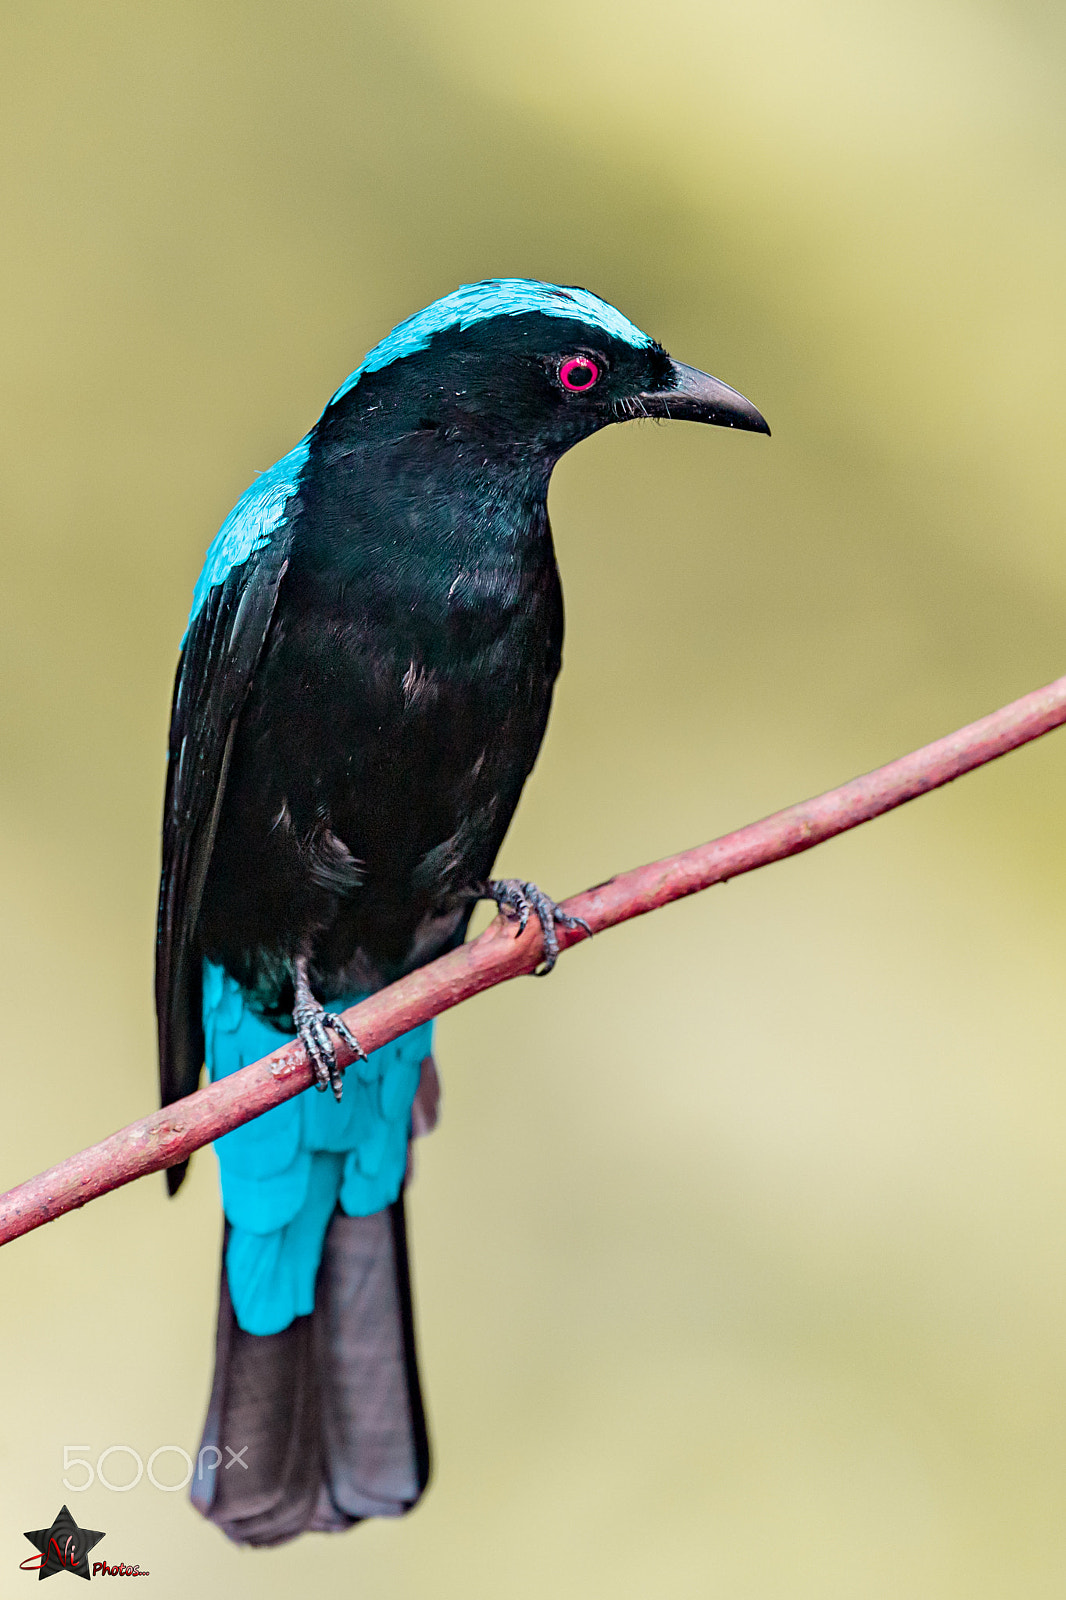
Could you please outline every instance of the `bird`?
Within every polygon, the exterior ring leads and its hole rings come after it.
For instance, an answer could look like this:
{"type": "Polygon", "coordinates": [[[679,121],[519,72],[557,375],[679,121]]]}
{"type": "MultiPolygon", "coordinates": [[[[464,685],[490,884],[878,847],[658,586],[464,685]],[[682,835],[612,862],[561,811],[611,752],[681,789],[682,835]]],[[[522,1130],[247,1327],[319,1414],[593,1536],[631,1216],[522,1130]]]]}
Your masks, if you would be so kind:
{"type": "MultiPolygon", "coordinates": [[[[566,451],[608,425],[645,418],[685,420],[768,434],[760,411],[728,384],[680,362],[609,303],[584,288],[502,277],[462,286],[395,326],[335,391],[309,433],[244,492],[207,549],[175,671],[164,804],[156,969],[161,1101],[165,1107],[195,1090],[203,1067],[213,1082],[298,1037],[313,1066],[315,1087],[216,1141],[225,1222],[213,1385],[191,1493],[195,1506],[236,1543],[264,1546],[411,1510],[429,1482],[429,1443],[417,1363],[404,1208],[410,1139],[433,1124],[438,1088],[429,1023],[367,1056],[339,1013],[463,941],[477,900],[490,899],[518,930],[538,919],[546,974],[558,955],[557,928],[574,924],[536,883],[491,877],[494,862],[544,736],[562,652],[564,609],[546,502],[551,471],[566,451]],[[344,1074],[337,1068],[336,1039],[356,1057],[344,1074]]],[[[171,1195],[185,1178],[185,1162],[166,1173],[171,1195]]]]}

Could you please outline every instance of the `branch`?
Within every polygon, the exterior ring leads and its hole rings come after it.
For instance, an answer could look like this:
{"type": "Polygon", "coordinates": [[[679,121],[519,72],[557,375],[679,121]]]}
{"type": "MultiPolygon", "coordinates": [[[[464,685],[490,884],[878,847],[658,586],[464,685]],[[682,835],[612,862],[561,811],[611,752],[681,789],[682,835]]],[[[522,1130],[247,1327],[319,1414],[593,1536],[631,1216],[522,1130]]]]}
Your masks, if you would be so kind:
{"type": "MultiPolygon", "coordinates": [[[[565,911],[586,921],[595,933],[731,878],[804,851],[940,786],[1066,723],[1066,680],[1065,676],[942,739],[839,787],[711,842],[620,875],[565,902],[565,911]]],[[[124,1184],[177,1163],[202,1146],[308,1088],[314,1078],[303,1047],[294,1041],[271,1055],[147,1117],[0,1196],[0,1245],[124,1184]]],[[[534,918],[523,937],[515,938],[512,924],[499,917],[480,937],[419,969],[344,1013],[346,1022],[368,1051],[376,1050],[403,1033],[506,979],[533,971],[541,956],[541,934],[534,918]]],[[[559,929],[563,949],[585,937],[580,931],[559,929]]],[[[338,1064],[350,1064],[352,1052],[338,1042],[338,1064]]]]}

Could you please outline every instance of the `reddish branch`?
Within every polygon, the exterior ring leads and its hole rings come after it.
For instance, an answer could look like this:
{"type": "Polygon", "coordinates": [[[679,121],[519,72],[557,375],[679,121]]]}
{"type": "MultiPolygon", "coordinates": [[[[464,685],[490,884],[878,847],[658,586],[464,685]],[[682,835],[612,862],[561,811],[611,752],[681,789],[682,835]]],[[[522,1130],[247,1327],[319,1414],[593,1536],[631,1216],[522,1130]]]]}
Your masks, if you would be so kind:
{"type": "MultiPolygon", "coordinates": [[[[788,808],[722,838],[618,876],[565,902],[565,911],[586,921],[595,933],[703,889],[810,848],[940,786],[1066,723],[1066,676],[937,741],[823,795],[788,808]]],[[[111,1190],[184,1159],[196,1149],[309,1087],[313,1076],[302,1046],[295,1043],[129,1126],[0,1197],[0,1245],[111,1190]]],[[[514,937],[513,925],[499,918],[479,938],[415,972],[344,1013],[350,1027],[367,1050],[376,1050],[402,1033],[502,981],[532,971],[541,957],[541,935],[534,918],[523,937],[514,937]]],[[[563,949],[585,937],[584,932],[559,930],[563,949]]],[[[351,1062],[350,1050],[337,1046],[341,1065],[351,1062]]]]}

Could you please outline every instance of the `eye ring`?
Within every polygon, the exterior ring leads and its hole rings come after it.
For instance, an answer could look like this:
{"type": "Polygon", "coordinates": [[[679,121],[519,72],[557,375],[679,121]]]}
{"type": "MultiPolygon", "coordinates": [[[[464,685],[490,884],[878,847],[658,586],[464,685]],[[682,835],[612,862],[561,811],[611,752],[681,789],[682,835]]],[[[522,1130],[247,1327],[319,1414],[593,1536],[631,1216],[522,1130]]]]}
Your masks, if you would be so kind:
{"type": "Polygon", "coordinates": [[[592,358],[587,356],[575,356],[564,360],[559,369],[558,376],[560,384],[569,392],[578,393],[588,392],[598,381],[600,376],[600,368],[592,358]]]}

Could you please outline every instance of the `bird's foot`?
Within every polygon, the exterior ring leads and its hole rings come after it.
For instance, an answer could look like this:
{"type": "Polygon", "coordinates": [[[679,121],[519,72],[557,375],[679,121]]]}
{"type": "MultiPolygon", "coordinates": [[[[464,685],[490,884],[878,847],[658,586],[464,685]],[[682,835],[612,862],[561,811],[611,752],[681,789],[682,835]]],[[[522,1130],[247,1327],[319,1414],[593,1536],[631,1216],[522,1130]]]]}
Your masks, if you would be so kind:
{"type": "Polygon", "coordinates": [[[366,1052],[340,1015],[327,1011],[311,992],[304,961],[296,962],[296,1004],[293,1011],[293,1020],[297,1035],[306,1050],[314,1071],[316,1089],[323,1093],[330,1086],[337,1101],[341,1102],[343,1089],[343,1071],[337,1064],[334,1044],[329,1035],[331,1031],[351,1049],[357,1059],[366,1059],[366,1052]]]}
{"type": "Polygon", "coordinates": [[[294,1008],[293,1019],[298,1038],[305,1048],[314,1068],[316,1089],[323,1092],[330,1086],[337,1101],[341,1102],[343,1087],[343,1072],[337,1063],[334,1045],[328,1034],[330,1030],[352,1049],[357,1058],[366,1059],[366,1053],[341,1016],[327,1011],[317,1001],[294,1008]]]}
{"type": "Polygon", "coordinates": [[[526,927],[531,913],[536,915],[540,923],[543,941],[543,964],[536,969],[536,976],[546,976],[553,968],[560,952],[556,928],[574,929],[581,928],[591,938],[592,930],[584,919],[570,916],[534,883],[510,879],[486,881],[481,898],[493,899],[501,912],[508,913],[517,919],[516,937],[521,936],[526,927]]]}

